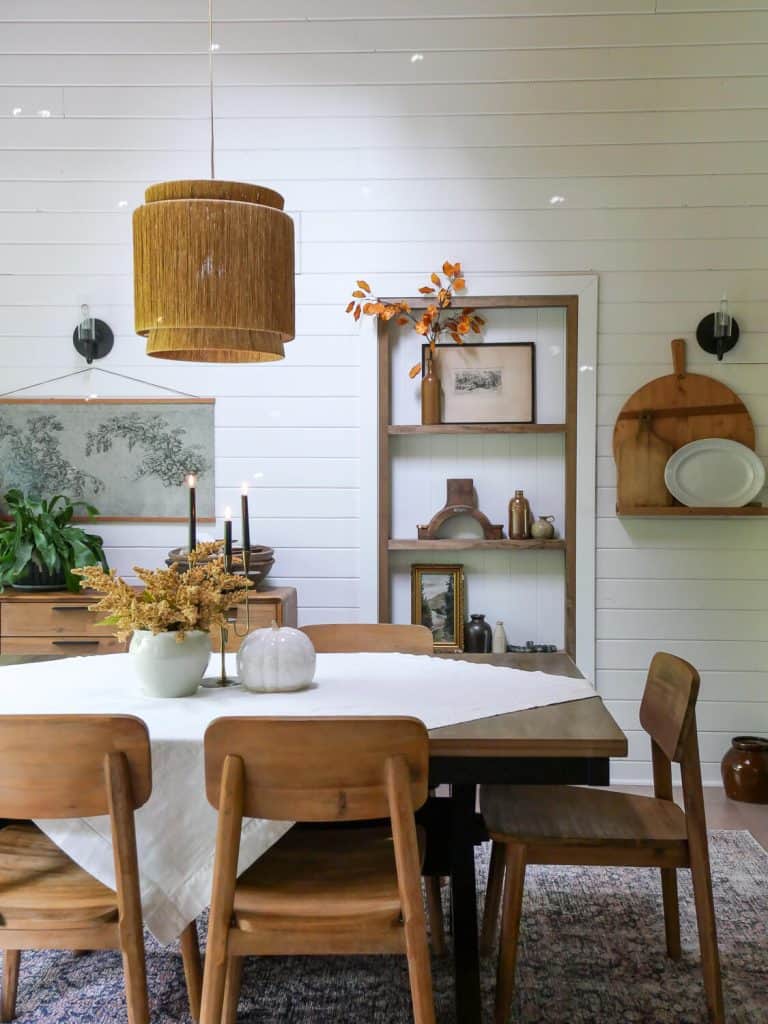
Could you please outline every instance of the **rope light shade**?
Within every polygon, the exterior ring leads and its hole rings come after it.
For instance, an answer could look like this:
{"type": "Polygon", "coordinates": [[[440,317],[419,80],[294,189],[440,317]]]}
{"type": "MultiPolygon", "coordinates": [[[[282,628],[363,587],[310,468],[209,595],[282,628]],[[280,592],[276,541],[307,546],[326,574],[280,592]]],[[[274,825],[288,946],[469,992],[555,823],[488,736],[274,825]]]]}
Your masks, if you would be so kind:
{"type": "Polygon", "coordinates": [[[284,358],[284,343],[294,338],[294,240],[292,219],[283,212],[283,197],[270,189],[255,185],[215,180],[185,180],[152,185],[145,191],[145,204],[133,212],[135,332],[146,337],[148,356],[181,361],[229,363],[271,361],[284,358]]]}

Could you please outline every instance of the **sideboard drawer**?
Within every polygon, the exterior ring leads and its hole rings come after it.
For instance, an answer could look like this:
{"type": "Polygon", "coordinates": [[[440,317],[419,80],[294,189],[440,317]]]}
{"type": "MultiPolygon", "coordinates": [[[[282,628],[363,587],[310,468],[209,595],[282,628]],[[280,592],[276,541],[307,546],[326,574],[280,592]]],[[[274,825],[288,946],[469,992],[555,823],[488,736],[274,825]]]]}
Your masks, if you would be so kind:
{"type": "Polygon", "coordinates": [[[26,636],[47,637],[65,636],[86,637],[109,637],[113,631],[113,627],[97,625],[99,616],[89,611],[87,603],[77,603],[67,599],[58,601],[54,600],[20,603],[4,600],[2,610],[2,637],[22,637],[26,636]]]}
{"type": "Polygon", "coordinates": [[[127,649],[127,644],[112,636],[92,637],[82,637],[70,636],[60,638],[40,636],[10,637],[4,636],[0,642],[0,652],[10,655],[35,654],[59,655],[66,657],[121,653],[127,649]]]}

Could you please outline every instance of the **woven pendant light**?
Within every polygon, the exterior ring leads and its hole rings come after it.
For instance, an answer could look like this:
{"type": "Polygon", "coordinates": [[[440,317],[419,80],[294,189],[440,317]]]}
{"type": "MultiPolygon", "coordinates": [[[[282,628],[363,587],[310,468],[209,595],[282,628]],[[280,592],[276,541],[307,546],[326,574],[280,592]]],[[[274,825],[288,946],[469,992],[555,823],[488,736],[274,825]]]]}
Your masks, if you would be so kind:
{"type": "Polygon", "coordinates": [[[145,191],[145,204],[134,211],[133,225],[135,331],[146,338],[148,356],[181,361],[229,363],[273,361],[284,357],[284,344],[295,336],[294,257],[293,221],[283,210],[283,196],[258,185],[215,180],[213,97],[213,9],[209,0],[208,15],[209,41],[210,158],[211,180],[181,180],[152,185],[145,191]]]}
{"type": "Polygon", "coordinates": [[[283,345],[294,337],[294,246],[292,218],[282,212],[283,198],[277,193],[256,185],[210,180],[165,182],[146,189],[144,204],[133,214],[135,330],[147,338],[147,354],[159,358],[200,362],[251,362],[281,359],[285,355],[283,345]]]}

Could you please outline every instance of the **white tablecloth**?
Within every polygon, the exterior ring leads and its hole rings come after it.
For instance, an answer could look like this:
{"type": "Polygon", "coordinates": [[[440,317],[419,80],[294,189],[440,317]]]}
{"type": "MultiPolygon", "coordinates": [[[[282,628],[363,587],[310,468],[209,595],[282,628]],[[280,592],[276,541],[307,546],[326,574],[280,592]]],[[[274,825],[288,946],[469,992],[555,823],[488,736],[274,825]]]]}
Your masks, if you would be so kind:
{"type": "MultiPolygon", "coordinates": [[[[318,654],[315,687],[293,694],[252,694],[240,688],[202,689],[192,698],[158,700],[141,696],[127,653],[0,668],[0,714],[132,714],[146,721],[151,739],[154,790],[148,803],[137,812],[136,825],[145,925],[162,942],[172,941],[209,903],[215,842],[216,815],[205,799],[202,739],[207,725],[216,717],[231,715],[406,715],[420,718],[430,729],[489,716],[595,696],[592,688],[586,681],[481,664],[410,655],[366,654],[318,654]]],[[[78,863],[107,885],[115,886],[108,818],[95,817],[86,819],[37,821],[38,825],[78,863]]],[[[239,866],[243,871],[285,833],[291,824],[252,819],[244,823],[239,866]]],[[[235,676],[234,654],[228,657],[228,671],[235,676]]]]}

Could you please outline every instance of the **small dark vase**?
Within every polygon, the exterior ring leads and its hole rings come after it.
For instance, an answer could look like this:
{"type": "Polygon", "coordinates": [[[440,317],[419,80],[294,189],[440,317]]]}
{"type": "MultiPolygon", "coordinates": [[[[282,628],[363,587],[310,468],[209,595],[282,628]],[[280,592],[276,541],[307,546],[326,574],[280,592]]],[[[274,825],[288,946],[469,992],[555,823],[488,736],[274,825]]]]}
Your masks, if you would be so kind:
{"type": "Polygon", "coordinates": [[[732,745],[721,761],[721,770],[724,788],[727,796],[732,800],[761,804],[768,804],[768,737],[740,736],[732,738],[732,745]]]}
{"type": "Polygon", "coordinates": [[[492,649],[492,630],[490,626],[485,620],[485,614],[471,614],[469,623],[464,626],[464,649],[466,653],[490,653],[492,649]]]}

